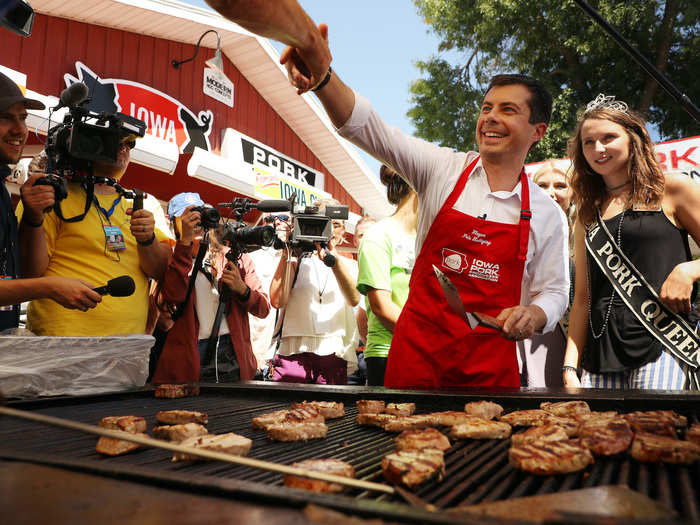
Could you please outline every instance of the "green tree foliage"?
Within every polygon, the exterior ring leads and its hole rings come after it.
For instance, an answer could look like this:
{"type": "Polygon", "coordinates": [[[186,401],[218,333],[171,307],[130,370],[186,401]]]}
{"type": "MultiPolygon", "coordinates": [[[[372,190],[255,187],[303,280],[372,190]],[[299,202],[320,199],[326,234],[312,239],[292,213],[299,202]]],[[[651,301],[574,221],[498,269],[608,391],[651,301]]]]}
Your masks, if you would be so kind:
{"type": "MultiPolygon", "coordinates": [[[[424,76],[411,85],[412,108],[408,113],[416,128],[418,136],[442,145],[463,150],[476,148],[474,132],[481,100],[490,77],[498,73],[524,73],[543,81],[554,97],[554,112],[547,136],[531,151],[528,161],[565,156],[567,139],[575,126],[578,110],[599,93],[612,94],[644,114],[664,139],[698,134],[698,126],[673,98],[641,69],[639,65],[572,0],[413,0],[419,13],[441,40],[440,50],[460,57],[460,64],[437,57],[417,63],[424,76]]],[[[700,0],[588,0],[590,4],[624,37],[698,105],[700,91],[697,73],[700,69],[700,0]]]]}

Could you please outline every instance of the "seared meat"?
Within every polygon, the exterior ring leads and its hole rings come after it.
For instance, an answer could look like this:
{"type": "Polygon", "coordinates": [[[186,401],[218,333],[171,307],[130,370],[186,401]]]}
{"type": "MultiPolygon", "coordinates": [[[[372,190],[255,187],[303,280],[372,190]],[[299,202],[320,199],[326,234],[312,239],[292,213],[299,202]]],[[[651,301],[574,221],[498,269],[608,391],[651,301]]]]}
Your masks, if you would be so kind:
{"type": "Polygon", "coordinates": [[[483,419],[475,416],[471,416],[471,420],[453,426],[450,435],[451,437],[459,439],[471,438],[472,439],[504,439],[510,437],[512,429],[508,423],[483,419]]]}
{"type": "MultiPolygon", "coordinates": [[[[353,466],[343,461],[335,459],[308,459],[303,461],[294,463],[291,466],[296,468],[351,478],[355,478],[355,471],[353,466]]],[[[284,478],[284,485],[288,487],[309,490],[315,492],[324,492],[335,493],[340,492],[344,489],[344,485],[325,481],[291,475],[287,474],[284,478]]]]}
{"type": "Polygon", "coordinates": [[[438,424],[436,419],[429,414],[421,414],[423,415],[397,416],[395,418],[387,420],[383,425],[383,429],[389,432],[401,432],[405,430],[432,427],[436,426],[438,424]]]}
{"type": "Polygon", "coordinates": [[[449,439],[444,434],[433,428],[428,428],[424,429],[415,429],[403,431],[396,439],[397,451],[408,450],[413,450],[436,449],[442,451],[448,450],[451,447],[449,439]]]}
{"type": "Polygon", "coordinates": [[[269,425],[279,423],[283,421],[286,416],[289,412],[289,410],[283,409],[263,414],[252,419],[252,425],[253,429],[260,430],[266,430],[269,425]]]}
{"type": "Polygon", "coordinates": [[[684,426],[683,422],[687,423],[687,419],[676,414],[672,411],[649,411],[645,412],[638,411],[623,415],[630,425],[631,429],[636,433],[650,433],[672,437],[676,437],[676,427],[684,426]]]}
{"type": "Polygon", "coordinates": [[[358,425],[383,427],[386,422],[396,419],[397,417],[390,414],[378,413],[380,414],[370,413],[359,413],[357,416],[357,421],[358,425]]]}
{"type": "Polygon", "coordinates": [[[429,415],[435,418],[439,425],[446,426],[452,426],[461,423],[467,422],[472,420],[475,416],[468,414],[464,412],[456,411],[447,411],[443,412],[434,412],[429,415]]]}
{"type": "Polygon", "coordinates": [[[700,424],[692,424],[688,429],[686,433],[686,439],[699,445],[700,445],[700,424]]]}
{"type": "Polygon", "coordinates": [[[556,403],[548,402],[544,402],[539,405],[541,409],[561,417],[572,417],[577,414],[581,414],[590,413],[590,408],[586,401],[576,401],[554,402],[556,403]]]}
{"type": "Polygon", "coordinates": [[[184,424],[159,426],[153,428],[153,434],[155,438],[165,440],[176,442],[180,442],[191,437],[196,437],[208,434],[207,429],[202,425],[195,423],[188,423],[184,424]]]}
{"type": "Polygon", "coordinates": [[[500,417],[503,412],[503,407],[496,403],[488,401],[477,401],[475,402],[470,402],[465,405],[464,410],[467,414],[473,415],[485,419],[496,419],[500,417]]]}
{"type": "Polygon", "coordinates": [[[628,449],[634,435],[625,419],[621,417],[608,419],[604,418],[591,418],[581,424],[579,431],[579,435],[583,444],[589,448],[596,455],[608,456],[618,454],[628,449]]]}
{"type": "Polygon", "coordinates": [[[359,400],[356,402],[358,413],[362,414],[366,413],[371,414],[377,414],[385,412],[385,402],[377,400],[359,400]]]}
{"type": "Polygon", "coordinates": [[[566,432],[569,437],[574,437],[578,435],[580,424],[576,419],[570,418],[557,416],[551,413],[548,418],[546,418],[543,424],[554,424],[562,428],[566,432]]]}
{"type": "Polygon", "coordinates": [[[318,409],[308,404],[301,408],[294,408],[291,410],[280,410],[263,414],[252,419],[253,429],[266,430],[272,425],[283,423],[296,423],[303,422],[312,423],[310,422],[324,423],[325,419],[318,409]]]}
{"type": "Polygon", "coordinates": [[[512,446],[518,446],[537,441],[556,441],[567,440],[569,437],[563,428],[553,423],[549,423],[541,426],[531,427],[523,432],[511,435],[512,446]]]}
{"type": "Polygon", "coordinates": [[[611,411],[597,412],[594,411],[586,413],[579,413],[570,417],[578,422],[582,423],[591,419],[612,419],[620,417],[619,413],[615,411],[611,411]]]}
{"type": "Polygon", "coordinates": [[[342,402],[320,401],[315,401],[307,402],[305,401],[301,403],[292,403],[291,407],[292,409],[301,408],[306,408],[310,407],[316,409],[325,419],[340,418],[345,416],[344,404],[342,402]]]}
{"type": "Polygon", "coordinates": [[[415,410],[415,403],[388,403],[386,406],[385,413],[394,415],[399,416],[409,416],[414,414],[415,410]]]}
{"type": "Polygon", "coordinates": [[[198,396],[200,393],[200,389],[198,385],[186,384],[161,384],[155,388],[155,397],[160,398],[179,398],[191,396],[198,396]]]}
{"type": "Polygon", "coordinates": [[[98,426],[104,428],[132,433],[145,433],[147,428],[146,420],[142,417],[129,415],[131,416],[110,416],[104,417],[99,421],[98,426]]]}
{"type": "Polygon", "coordinates": [[[410,488],[415,487],[432,478],[437,477],[441,480],[444,473],[445,466],[443,452],[436,450],[427,449],[422,451],[400,451],[390,454],[383,458],[382,463],[382,468],[385,478],[391,482],[404,485],[410,488]]]}
{"type": "Polygon", "coordinates": [[[512,426],[539,426],[545,424],[552,414],[540,409],[531,409],[529,410],[518,410],[501,416],[500,421],[510,424],[512,426]]]}
{"type": "Polygon", "coordinates": [[[509,462],[516,468],[535,474],[549,475],[579,471],[594,462],[591,452],[577,439],[557,441],[538,441],[524,445],[511,447],[509,451],[509,462]]]}
{"type": "MultiPolygon", "coordinates": [[[[252,440],[234,433],[219,434],[209,434],[201,436],[190,437],[181,442],[180,445],[190,447],[242,456],[246,456],[250,451],[252,444],[252,440]]],[[[172,461],[196,461],[207,460],[205,458],[185,453],[177,452],[173,455],[172,461]]]]}
{"type": "Polygon", "coordinates": [[[324,422],[286,422],[269,425],[267,429],[267,434],[270,439],[278,441],[305,441],[311,439],[325,438],[327,434],[328,428],[324,422]]]}
{"type": "MultiPolygon", "coordinates": [[[[111,456],[119,456],[139,449],[143,447],[142,445],[128,441],[103,436],[99,438],[96,447],[96,451],[101,454],[111,456]]],[[[148,437],[147,434],[130,432],[130,433],[144,437],[148,437]]]]}
{"type": "Polygon", "coordinates": [[[641,432],[635,434],[634,439],[630,448],[630,455],[635,459],[641,462],[657,462],[681,464],[690,464],[700,459],[700,445],[689,441],[678,440],[671,437],[648,433],[641,432]]]}
{"type": "Polygon", "coordinates": [[[156,413],[156,420],[160,423],[167,425],[173,425],[191,423],[198,423],[204,425],[208,424],[208,417],[206,413],[186,410],[171,410],[167,411],[160,411],[156,413]]]}

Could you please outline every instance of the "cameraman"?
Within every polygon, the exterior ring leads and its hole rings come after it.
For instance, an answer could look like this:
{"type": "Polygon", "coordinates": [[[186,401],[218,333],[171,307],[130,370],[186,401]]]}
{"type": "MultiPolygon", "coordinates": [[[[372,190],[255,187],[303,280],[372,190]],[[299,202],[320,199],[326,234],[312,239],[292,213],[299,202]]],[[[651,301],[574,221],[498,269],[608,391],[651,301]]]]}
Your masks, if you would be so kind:
{"type": "MultiPolygon", "coordinates": [[[[292,257],[289,249],[284,251],[271,285],[270,294],[272,307],[285,308],[280,344],[273,362],[273,380],[286,382],[332,384],[346,384],[348,374],[352,374],[357,368],[356,348],[358,336],[353,307],[359,303],[360,295],[356,289],[357,279],[357,265],[354,260],[339,256],[335,248],[344,241],[344,220],[333,220],[333,233],[326,250],[335,257],[335,263],[330,269],[322,262],[325,250],[316,242],[316,252],[296,253],[292,257]]],[[[327,205],[340,205],[335,199],[322,199],[314,203],[322,213],[327,205]]]]}
{"type": "MultiPolygon", "coordinates": [[[[17,279],[20,272],[20,262],[18,228],[10,196],[4,184],[6,177],[11,174],[9,164],[16,164],[19,160],[28,136],[28,129],[26,125],[27,109],[44,109],[44,105],[39,101],[26,98],[16,84],[8,77],[0,72],[0,187],[0,259],[0,330],[15,328],[19,325],[19,303],[33,299],[43,298],[52,299],[63,307],[84,310],[95,307],[101,300],[100,295],[93,291],[86,283],[76,279],[57,277],[48,277],[33,279],[17,279]]],[[[43,195],[38,202],[39,206],[49,206],[53,204],[53,195],[43,195]]],[[[20,190],[24,201],[26,197],[24,189],[33,185],[36,176],[25,183],[20,190]]]]}
{"type": "MultiPolygon", "coordinates": [[[[164,214],[157,200],[149,195],[144,201],[144,209],[132,211],[132,202],[118,194],[113,186],[108,184],[95,184],[93,199],[84,218],[76,222],[62,221],[53,210],[46,213],[42,207],[32,204],[53,188],[32,183],[23,189],[23,201],[27,203],[26,209],[20,204],[16,210],[20,219],[20,253],[27,264],[22,265],[23,274],[28,277],[45,276],[59,276],[72,277],[101,286],[116,276],[129,275],[135,280],[135,292],[129,297],[104,297],[99,307],[86,313],[77,313],[57,308],[55,303],[42,299],[30,302],[28,313],[28,328],[38,335],[53,336],[101,336],[145,333],[148,310],[148,278],[161,279],[170,255],[170,239],[164,214]]],[[[93,162],[93,175],[119,181],[126,171],[135,142],[127,137],[120,143],[116,162],[93,162]]],[[[73,217],[84,213],[88,191],[79,183],[69,182],[68,195],[60,204],[64,217],[73,217]]],[[[33,160],[29,170],[43,171],[42,163],[47,159],[40,155],[33,160]]]]}
{"type": "Polygon", "coordinates": [[[210,231],[210,245],[203,265],[198,269],[192,294],[187,295],[195,260],[202,239],[201,214],[193,209],[204,204],[197,193],[181,193],[171,199],[167,211],[174,225],[177,242],[173,255],[159,288],[157,299],[160,308],[172,312],[182,307],[182,315],[176,319],[168,334],[152,381],[156,383],[209,381],[224,382],[253,379],[257,370],[257,362],[251,346],[248,313],[258,317],[266,317],[271,309],[268,297],[263,291],[249,256],[244,252],[236,265],[225,258],[227,249],[212,239],[216,231],[210,231]],[[209,363],[206,354],[207,343],[211,334],[220,297],[219,288],[225,285],[230,292],[224,317],[219,328],[215,354],[209,363]]]}

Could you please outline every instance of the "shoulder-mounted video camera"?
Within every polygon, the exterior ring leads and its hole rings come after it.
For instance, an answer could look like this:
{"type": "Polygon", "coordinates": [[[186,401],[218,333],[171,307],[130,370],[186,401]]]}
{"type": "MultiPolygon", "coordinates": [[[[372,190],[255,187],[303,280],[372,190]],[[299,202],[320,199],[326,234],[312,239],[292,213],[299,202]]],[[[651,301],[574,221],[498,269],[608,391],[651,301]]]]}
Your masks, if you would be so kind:
{"type": "Polygon", "coordinates": [[[349,212],[348,206],[340,205],[336,206],[326,205],[324,212],[319,212],[319,206],[297,206],[292,213],[292,231],[288,243],[291,247],[300,249],[302,251],[312,251],[316,249],[314,243],[318,242],[323,245],[327,244],[333,234],[333,220],[347,220],[349,212]]]}

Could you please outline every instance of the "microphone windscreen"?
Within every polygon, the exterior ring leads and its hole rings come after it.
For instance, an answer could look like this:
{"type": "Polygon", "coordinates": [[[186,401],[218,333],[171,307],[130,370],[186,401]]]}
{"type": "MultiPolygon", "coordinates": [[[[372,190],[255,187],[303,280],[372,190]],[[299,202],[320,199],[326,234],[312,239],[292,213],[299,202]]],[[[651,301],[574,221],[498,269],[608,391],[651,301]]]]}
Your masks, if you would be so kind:
{"type": "Polygon", "coordinates": [[[88,87],[83,82],[77,82],[72,84],[67,88],[63,90],[60,96],[60,106],[73,106],[81,103],[88,97],[89,93],[88,87]]]}
{"type": "Polygon", "coordinates": [[[291,211],[292,207],[290,201],[286,200],[264,200],[255,204],[254,207],[259,210],[263,212],[272,212],[291,211]]]}
{"type": "Polygon", "coordinates": [[[108,294],[114,297],[124,297],[132,295],[135,290],[135,283],[132,277],[124,275],[111,279],[107,284],[108,294]]]}

